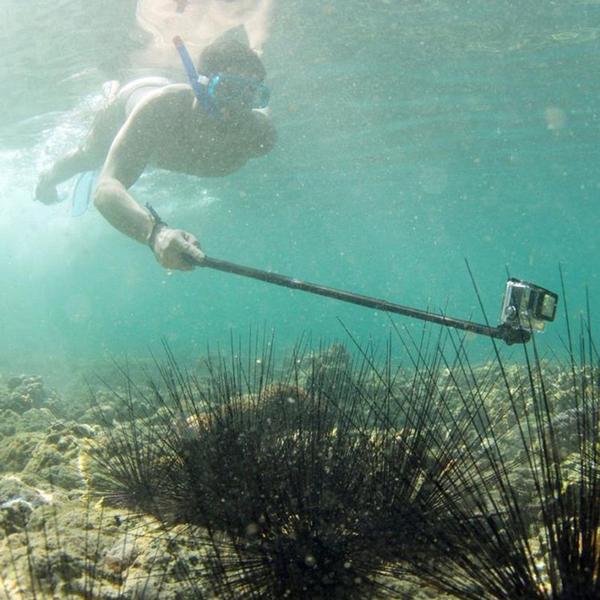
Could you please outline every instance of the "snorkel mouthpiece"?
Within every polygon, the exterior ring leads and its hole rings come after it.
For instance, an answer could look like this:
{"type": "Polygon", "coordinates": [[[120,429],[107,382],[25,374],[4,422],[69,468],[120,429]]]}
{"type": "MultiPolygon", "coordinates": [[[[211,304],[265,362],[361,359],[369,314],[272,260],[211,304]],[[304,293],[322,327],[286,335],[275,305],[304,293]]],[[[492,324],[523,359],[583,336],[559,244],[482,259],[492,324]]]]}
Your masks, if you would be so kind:
{"type": "Polygon", "coordinates": [[[209,79],[198,74],[188,51],[181,37],[175,35],[173,42],[179,54],[190,84],[197,99],[210,116],[217,116],[218,114],[216,107],[212,101],[205,87],[209,79]]]}

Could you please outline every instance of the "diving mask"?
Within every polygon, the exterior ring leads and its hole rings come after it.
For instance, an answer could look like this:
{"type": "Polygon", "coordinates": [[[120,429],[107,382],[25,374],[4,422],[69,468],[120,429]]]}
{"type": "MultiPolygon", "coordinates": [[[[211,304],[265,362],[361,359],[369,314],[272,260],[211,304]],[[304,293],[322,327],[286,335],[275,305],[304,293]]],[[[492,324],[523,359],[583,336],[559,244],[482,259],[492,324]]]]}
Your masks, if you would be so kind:
{"type": "Polygon", "coordinates": [[[267,108],[270,96],[269,88],[260,81],[252,78],[224,73],[220,73],[209,77],[197,73],[192,60],[181,38],[176,36],[173,41],[179,53],[191,86],[198,100],[209,114],[214,116],[218,113],[217,109],[220,105],[235,104],[240,104],[253,109],[267,108]]]}
{"type": "Polygon", "coordinates": [[[270,91],[268,87],[260,81],[253,78],[240,76],[232,74],[220,73],[209,78],[202,76],[197,77],[202,84],[202,79],[206,80],[207,90],[208,95],[217,103],[241,103],[248,107],[255,109],[263,109],[267,107],[270,99],[270,91]]]}

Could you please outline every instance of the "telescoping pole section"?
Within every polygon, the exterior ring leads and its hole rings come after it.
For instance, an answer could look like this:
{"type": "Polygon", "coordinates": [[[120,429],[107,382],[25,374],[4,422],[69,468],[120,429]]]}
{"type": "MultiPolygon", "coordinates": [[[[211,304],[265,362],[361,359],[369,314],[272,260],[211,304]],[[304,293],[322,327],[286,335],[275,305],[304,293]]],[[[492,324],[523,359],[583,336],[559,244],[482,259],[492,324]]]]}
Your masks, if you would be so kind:
{"type": "Polygon", "coordinates": [[[201,266],[247,277],[286,287],[336,299],[342,301],[387,312],[399,314],[438,324],[479,334],[503,340],[509,344],[516,342],[526,342],[529,338],[528,332],[524,331],[512,332],[503,327],[494,327],[454,318],[396,304],[388,301],[328,287],[308,282],[271,272],[257,269],[206,256],[201,263],[197,263],[201,266]]]}

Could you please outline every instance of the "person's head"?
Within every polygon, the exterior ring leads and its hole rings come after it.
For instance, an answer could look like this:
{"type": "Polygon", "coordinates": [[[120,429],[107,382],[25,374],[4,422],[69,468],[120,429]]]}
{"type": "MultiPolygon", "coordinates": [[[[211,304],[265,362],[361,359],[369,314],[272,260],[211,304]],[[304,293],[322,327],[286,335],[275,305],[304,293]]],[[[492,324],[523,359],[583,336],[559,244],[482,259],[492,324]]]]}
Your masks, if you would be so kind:
{"type": "Polygon", "coordinates": [[[265,69],[256,52],[246,45],[236,39],[221,37],[204,49],[199,57],[198,66],[198,72],[209,77],[219,74],[232,74],[255,79],[262,82],[266,75],[265,69]]]}
{"type": "Polygon", "coordinates": [[[210,79],[209,92],[213,101],[221,108],[226,108],[233,111],[246,110],[253,108],[264,108],[268,101],[268,90],[263,83],[266,73],[265,69],[257,53],[246,45],[234,39],[222,37],[204,49],[200,56],[198,64],[198,72],[210,79]]]}

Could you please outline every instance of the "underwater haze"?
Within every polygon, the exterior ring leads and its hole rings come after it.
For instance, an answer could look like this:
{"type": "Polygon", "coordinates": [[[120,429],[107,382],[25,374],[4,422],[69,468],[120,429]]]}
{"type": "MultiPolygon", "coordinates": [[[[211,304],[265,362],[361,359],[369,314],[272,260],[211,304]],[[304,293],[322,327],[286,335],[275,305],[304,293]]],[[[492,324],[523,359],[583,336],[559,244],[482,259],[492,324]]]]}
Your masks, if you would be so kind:
{"type": "MultiPolygon", "coordinates": [[[[132,190],[139,203],[150,202],[169,224],[195,233],[210,256],[465,319],[484,320],[464,260],[470,263],[489,321],[497,323],[507,273],[560,293],[559,263],[565,275],[570,317],[585,309],[587,288],[593,309],[600,295],[598,236],[600,225],[600,73],[600,3],[596,0],[524,1],[392,0],[280,0],[273,5],[263,54],[278,140],[275,150],[225,178],[198,179],[157,170],[146,172],[132,190]]],[[[92,206],[84,215],[72,218],[68,201],[48,207],[32,200],[38,172],[81,142],[102,99],[102,85],[111,78],[123,81],[138,74],[132,57],[149,42],[137,19],[140,4],[130,0],[2,0],[0,7],[0,183],[0,373],[40,373],[56,382],[80,367],[119,357],[145,358],[165,340],[182,360],[252,331],[274,330],[280,348],[290,347],[299,335],[346,340],[341,321],[359,341],[386,339],[391,328],[388,317],[380,312],[207,269],[171,273],[159,266],[149,249],[117,233],[92,206]]],[[[546,339],[565,334],[563,294],[556,322],[547,326],[546,339]]],[[[421,327],[402,316],[397,323],[421,327]]],[[[72,181],[60,189],[68,196],[72,181]]]]}

